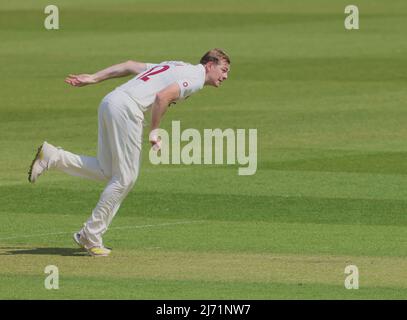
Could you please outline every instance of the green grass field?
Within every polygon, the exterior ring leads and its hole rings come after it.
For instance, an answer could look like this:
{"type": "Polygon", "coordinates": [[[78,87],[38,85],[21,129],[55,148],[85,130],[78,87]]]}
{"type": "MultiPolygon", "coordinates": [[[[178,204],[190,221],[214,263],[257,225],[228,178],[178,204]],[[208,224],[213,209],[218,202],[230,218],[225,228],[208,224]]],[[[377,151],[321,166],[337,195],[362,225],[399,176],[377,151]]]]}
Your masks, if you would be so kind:
{"type": "Polygon", "coordinates": [[[360,13],[360,30],[347,31],[344,27],[344,8],[350,1],[303,0],[208,1],[54,0],[60,11],[60,30],[47,31],[44,27],[44,8],[50,1],[0,1],[0,57],[1,63],[0,156],[0,299],[407,299],[407,75],[407,3],[403,0],[356,0],[360,13]],[[206,88],[183,104],[178,105],[166,115],[162,127],[170,130],[171,120],[180,120],[182,128],[241,128],[258,130],[258,172],[252,176],[237,176],[238,165],[151,165],[148,158],[148,141],[145,133],[141,174],[135,188],[127,197],[104,239],[106,245],[113,248],[113,254],[106,258],[90,258],[73,244],[70,236],[87,220],[103,189],[103,184],[72,177],[56,172],[48,172],[33,186],[26,181],[28,168],[39,144],[44,140],[79,154],[95,155],[97,144],[97,107],[103,96],[127,79],[116,79],[83,88],[71,88],[62,81],[68,73],[91,73],[113,64],[130,59],[152,62],[182,60],[197,63],[202,54],[212,47],[224,47],[232,57],[231,73],[220,89],[206,88]],[[352,264],[359,268],[359,290],[345,290],[345,267],[352,264]],[[58,265],[60,290],[45,290],[46,265],[58,265]]]}

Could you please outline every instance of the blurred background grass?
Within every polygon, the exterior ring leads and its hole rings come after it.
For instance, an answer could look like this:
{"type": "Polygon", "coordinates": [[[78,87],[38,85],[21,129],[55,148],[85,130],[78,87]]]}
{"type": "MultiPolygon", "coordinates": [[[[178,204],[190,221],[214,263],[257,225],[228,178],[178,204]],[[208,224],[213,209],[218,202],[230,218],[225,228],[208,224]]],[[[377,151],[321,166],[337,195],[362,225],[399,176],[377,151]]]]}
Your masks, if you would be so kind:
{"type": "MultiPolygon", "coordinates": [[[[262,273],[265,287],[247,292],[247,298],[330,297],[350,298],[341,281],[345,262],[364,256],[382,258],[393,272],[390,280],[375,288],[373,270],[368,277],[369,288],[352,298],[406,297],[402,271],[393,268],[405,264],[406,200],[406,97],[407,44],[405,40],[407,7],[405,1],[356,1],[360,11],[360,31],[346,31],[343,25],[346,1],[208,1],[204,3],[180,1],[53,1],[60,9],[60,31],[46,31],[43,26],[45,1],[0,2],[1,103],[0,108],[0,193],[3,205],[0,211],[0,240],[6,253],[15,246],[27,250],[37,247],[63,248],[72,246],[69,235],[17,238],[22,235],[76,230],[87,219],[104,186],[55,172],[46,174],[35,186],[28,185],[26,172],[38,145],[44,140],[79,154],[95,155],[97,143],[97,107],[104,95],[126,80],[120,78],[80,89],[68,87],[62,80],[68,73],[91,73],[113,64],[130,59],[151,62],[176,59],[197,63],[204,52],[213,47],[223,47],[231,54],[232,64],[230,76],[220,89],[207,88],[184,103],[172,108],[163,121],[163,128],[170,129],[172,120],[181,120],[181,128],[256,128],[258,132],[258,172],[252,177],[237,176],[237,166],[154,166],[149,163],[146,133],[141,174],[134,190],[125,201],[112,226],[155,224],[174,221],[203,221],[203,224],[131,233],[113,229],[106,234],[106,241],[117,249],[125,264],[136,265],[140,249],[157,246],[157,255],[179,252],[237,253],[248,254],[260,251],[266,259],[283,254],[297,255],[300,260],[309,255],[336,256],[338,275],[329,275],[329,289],[321,287],[318,279],[299,293],[298,286],[268,278],[267,273],[262,273]],[[401,286],[393,286],[398,278],[401,286]]],[[[16,283],[15,292],[3,290],[2,297],[44,297],[40,286],[28,285],[28,293],[17,279],[23,274],[12,267],[19,262],[39,267],[28,272],[33,278],[42,273],[41,266],[55,259],[55,253],[41,254],[34,250],[32,254],[3,254],[1,274],[8,274],[3,283],[16,283]]],[[[179,289],[188,286],[189,297],[240,297],[253,280],[249,274],[244,282],[230,282],[228,289],[212,281],[209,290],[180,278],[179,289]]],[[[147,275],[134,275],[135,292],[120,291],[122,283],[114,278],[113,260],[107,260],[106,274],[116,286],[114,297],[148,297],[157,284],[147,275]]],[[[76,273],[74,266],[78,257],[64,256],[58,261],[74,280],[62,296],[100,297],[97,281],[85,292],[79,288],[83,276],[76,273]]],[[[164,298],[181,297],[170,289],[162,268],[162,288],[155,297],[164,298]]],[[[285,275],[301,281],[301,272],[285,275]]],[[[243,270],[247,259],[238,258],[243,270]]],[[[365,271],[370,264],[364,260],[365,271]]],[[[103,297],[112,297],[107,291],[103,297]]]]}

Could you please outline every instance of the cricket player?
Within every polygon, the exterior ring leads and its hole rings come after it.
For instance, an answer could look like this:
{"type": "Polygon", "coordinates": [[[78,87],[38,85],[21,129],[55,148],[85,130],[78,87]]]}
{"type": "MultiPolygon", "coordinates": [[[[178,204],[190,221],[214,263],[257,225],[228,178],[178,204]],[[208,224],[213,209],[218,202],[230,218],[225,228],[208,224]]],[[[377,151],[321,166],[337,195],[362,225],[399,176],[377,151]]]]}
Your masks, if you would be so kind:
{"type": "Polygon", "coordinates": [[[77,155],[45,142],[39,148],[29,170],[28,181],[33,183],[47,170],[56,169],[72,175],[105,182],[106,186],[90,217],[81,230],[73,235],[75,242],[93,256],[108,256],[112,250],[103,245],[102,237],[113,219],[123,201],[134,185],[139,173],[142,144],[142,134],[144,114],[151,109],[151,128],[149,136],[149,140],[153,148],[159,150],[161,142],[157,134],[160,122],[169,105],[184,100],[207,85],[219,87],[223,81],[227,79],[230,68],[230,57],[221,49],[216,48],[207,52],[201,59],[199,64],[194,65],[180,61],[167,61],[157,64],[129,61],[109,67],[93,74],[87,74],[69,75],[64,81],[75,87],[79,87],[100,82],[112,78],[135,75],[132,79],[120,86],[103,98],[98,110],[98,143],[97,158],[81,155],[77,155]]]}

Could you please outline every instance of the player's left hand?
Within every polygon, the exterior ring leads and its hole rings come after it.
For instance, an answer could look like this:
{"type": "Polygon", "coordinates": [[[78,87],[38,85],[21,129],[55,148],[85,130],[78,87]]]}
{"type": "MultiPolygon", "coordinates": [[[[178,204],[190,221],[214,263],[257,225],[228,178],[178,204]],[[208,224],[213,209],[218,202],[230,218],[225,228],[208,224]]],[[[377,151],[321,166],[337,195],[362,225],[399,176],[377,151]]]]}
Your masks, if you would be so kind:
{"type": "Polygon", "coordinates": [[[65,80],[65,82],[73,86],[80,87],[90,84],[92,84],[97,83],[96,79],[94,79],[93,75],[87,74],[82,74],[76,75],[70,74],[65,80]]]}

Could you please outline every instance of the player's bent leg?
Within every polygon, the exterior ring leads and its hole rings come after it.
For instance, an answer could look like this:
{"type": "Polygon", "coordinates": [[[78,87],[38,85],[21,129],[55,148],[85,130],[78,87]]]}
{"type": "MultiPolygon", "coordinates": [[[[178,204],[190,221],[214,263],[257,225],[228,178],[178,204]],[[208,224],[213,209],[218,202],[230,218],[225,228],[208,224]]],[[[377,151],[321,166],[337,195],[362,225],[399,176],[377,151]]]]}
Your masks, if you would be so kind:
{"type": "Polygon", "coordinates": [[[60,149],[59,152],[59,158],[55,165],[55,168],[68,174],[74,176],[76,176],[94,180],[107,182],[110,177],[105,174],[101,168],[98,159],[94,157],[90,157],[82,155],[77,155],[67,151],[60,149]]]}
{"type": "Polygon", "coordinates": [[[44,142],[38,149],[37,153],[30,167],[28,174],[28,179],[30,183],[35,183],[39,176],[43,174],[46,171],[52,169],[57,169],[74,176],[78,176],[99,181],[108,181],[109,177],[105,175],[96,158],[77,155],[64,150],[60,147],[56,147],[46,142],[44,142]]]}
{"type": "Polygon", "coordinates": [[[81,231],[81,234],[89,241],[89,245],[95,247],[103,247],[102,237],[119,209],[121,204],[134,185],[138,175],[139,169],[142,140],[142,127],[143,129],[142,117],[135,111],[138,106],[134,105],[134,101],[120,93],[116,92],[103,99],[99,109],[99,126],[98,159],[101,166],[106,172],[111,172],[112,177],[101,195],[99,200],[90,217],[81,231]]]}
{"type": "Polygon", "coordinates": [[[91,216],[85,224],[81,231],[81,235],[86,238],[88,248],[93,247],[103,247],[103,242],[102,237],[119,209],[121,204],[134,185],[135,179],[125,184],[120,178],[113,177],[103,192],[96,206],[92,212],[91,216]]]}

